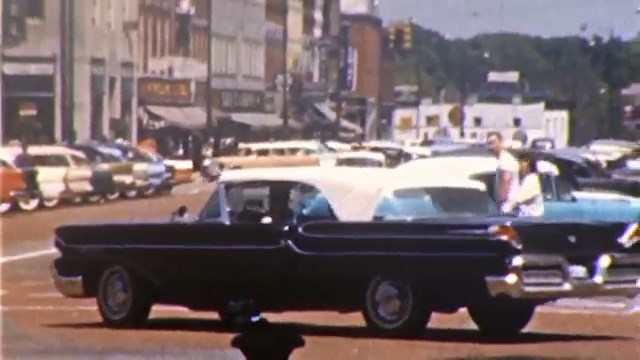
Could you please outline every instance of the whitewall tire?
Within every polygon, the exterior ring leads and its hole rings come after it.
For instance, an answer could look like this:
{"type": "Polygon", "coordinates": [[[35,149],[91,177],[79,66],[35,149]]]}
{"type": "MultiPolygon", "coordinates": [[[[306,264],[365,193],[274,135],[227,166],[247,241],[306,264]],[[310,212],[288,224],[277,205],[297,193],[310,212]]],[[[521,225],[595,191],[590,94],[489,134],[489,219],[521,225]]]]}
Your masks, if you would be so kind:
{"type": "Polygon", "coordinates": [[[144,281],[123,266],[113,266],[106,269],[101,276],[98,285],[98,291],[96,297],[99,312],[105,324],[111,327],[138,327],[144,324],[149,316],[152,305],[149,290],[144,281]]]}
{"type": "Polygon", "coordinates": [[[431,313],[427,307],[422,301],[422,296],[416,292],[414,288],[410,283],[405,281],[379,277],[370,281],[366,291],[363,315],[368,327],[378,332],[389,336],[418,334],[424,331],[430,319],[431,313]]]}

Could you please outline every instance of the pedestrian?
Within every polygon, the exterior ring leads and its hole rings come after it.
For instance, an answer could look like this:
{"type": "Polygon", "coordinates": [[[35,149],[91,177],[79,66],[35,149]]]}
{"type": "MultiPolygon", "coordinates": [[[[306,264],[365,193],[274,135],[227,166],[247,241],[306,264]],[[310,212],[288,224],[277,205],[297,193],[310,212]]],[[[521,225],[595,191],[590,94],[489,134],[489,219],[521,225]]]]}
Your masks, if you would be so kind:
{"type": "Polygon", "coordinates": [[[501,212],[505,213],[507,201],[514,199],[519,187],[519,166],[518,162],[512,154],[505,148],[502,134],[498,132],[491,132],[487,137],[487,144],[491,153],[498,159],[494,188],[494,198],[501,212]]]}
{"type": "Polygon", "coordinates": [[[21,153],[17,155],[14,161],[15,166],[21,169],[30,169],[35,167],[35,162],[32,155],[28,151],[28,143],[24,141],[20,142],[21,149],[21,153]]]}
{"type": "Polygon", "coordinates": [[[508,200],[504,207],[507,212],[515,212],[518,216],[533,217],[542,217],[544,214],[544,201],[541,184],[535,159],[531,156],[527,155],[522,155],[519,162],[520,168],[520,184],[514,197],[508,200]]]}

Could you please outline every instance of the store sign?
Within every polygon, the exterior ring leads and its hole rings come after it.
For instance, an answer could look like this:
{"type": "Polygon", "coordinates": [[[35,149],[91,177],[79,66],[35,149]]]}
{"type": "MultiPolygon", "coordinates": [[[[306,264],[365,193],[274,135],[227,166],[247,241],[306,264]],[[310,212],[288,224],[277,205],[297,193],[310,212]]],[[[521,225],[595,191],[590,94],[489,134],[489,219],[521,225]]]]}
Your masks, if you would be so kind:
{"type": "Polygon", "coordinates": [[[194,100],[194,85],[192,80],[188,79],[174,79],[152,78],[140,78],[138,81],[138,95],[139,99],[147,103],[161,103],[184,104],[191,104],[194,100]]]}
{"type": "Polygon", "coordinates": [[[237,112],[248,111],[255,111],[260,112],[264,111],[264,95],[262,92],[244,91],[220,90],[222,91],[215,91],[214,96],[218,98],[213,102],[223,111],[233,111],[237,112]]]}

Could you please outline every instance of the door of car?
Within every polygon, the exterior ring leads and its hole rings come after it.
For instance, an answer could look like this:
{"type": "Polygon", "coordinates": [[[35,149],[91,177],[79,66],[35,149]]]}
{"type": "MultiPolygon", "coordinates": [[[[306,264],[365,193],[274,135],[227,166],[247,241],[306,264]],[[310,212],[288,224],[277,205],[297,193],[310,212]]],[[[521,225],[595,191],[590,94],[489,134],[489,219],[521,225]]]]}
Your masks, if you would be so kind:
{"type": "Polygon", "coordinates": [[[195,236],[206,239],[209,249],[200,253],[204,260],[201,264],[206,264],[206,268],[201,269],[200,282],[218,284],[237,293],[251,292],[251,298],[262,299],[286,294],[289,283],[287,278],[294,270],[291,266],[290,253],[283,242],[285,235],[285,224],[281,221],[265,222],[265,217],[273,215],[270,211],[273,183],[259,182],[243,182],[241,183],[228,183],[219,185],[201,211],[196,224],[190,229],[199,229],[195,236]]]}
{"type": "Polygon", "coordinates": [[[74,154],[68,154],[69,163],[70,165],[66,174],[65,180],[69,191],[75,194],[84,194],[93,191],[93,187],[91,184],[91,180],[93,173],[92,164],[87,158],[74,154]]]}
{"type": "Polygon", "coordinates": [[[66,189],[65,177],[70,166],[69,160],[64,154],[31,154],[37,171],[37,180],[44,199],[57,199],[62,196],[66,189]]]}

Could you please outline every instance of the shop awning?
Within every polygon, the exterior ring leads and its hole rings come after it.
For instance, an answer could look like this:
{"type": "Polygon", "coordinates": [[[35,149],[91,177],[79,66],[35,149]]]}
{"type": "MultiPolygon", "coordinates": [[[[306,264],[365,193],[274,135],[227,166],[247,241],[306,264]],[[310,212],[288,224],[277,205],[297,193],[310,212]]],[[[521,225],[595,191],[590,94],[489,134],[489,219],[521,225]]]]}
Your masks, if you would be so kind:
{"type": "MultiPolygon", "coordinates": [[[[248,125],[252,127],[261,128],[277,128],[283,126],[283,121],[280,117],[275,114],[267,113],[231,113],[231,119],[236,122],[248,125]]],[[[292,119],[289,119],[289,126],[292,128],[300,128],[300,124],[292,119]]]]}
{"type": "MultiPolygon", "coordinates": [[[[203,129],[206,127],[206,112],[202,108],[193,106],[179,107],[167,106],[149,105],[145,107],[147,111],[163,119],[166,123],[166,125],[192,130],[203,129]]],[[[213,120],[215,125],[217,119],[228,117],[228,115],[216,109],[212,109],[213,120]]]]}
{"type": "Polygon", "coordinates": [[[6,75],[53,75],[55,72],[55,66],[52,61],[51,63],[26,63],[8,62],[4,62],[2,68],[2,73],[6,75]]]}
{"type": "MultiPolygon", "coordinates": [[[[336,112],[332,110],[327,102],[322,103],[318,103],[314,104],[314,108],[329,122],[334,122],[336,118],[336,112]]],[[[345,130],[359,134],[364,133],[360,126],[357,125],[346,119],[342,118],[340,120],[340,127],[345,130]]]]}

